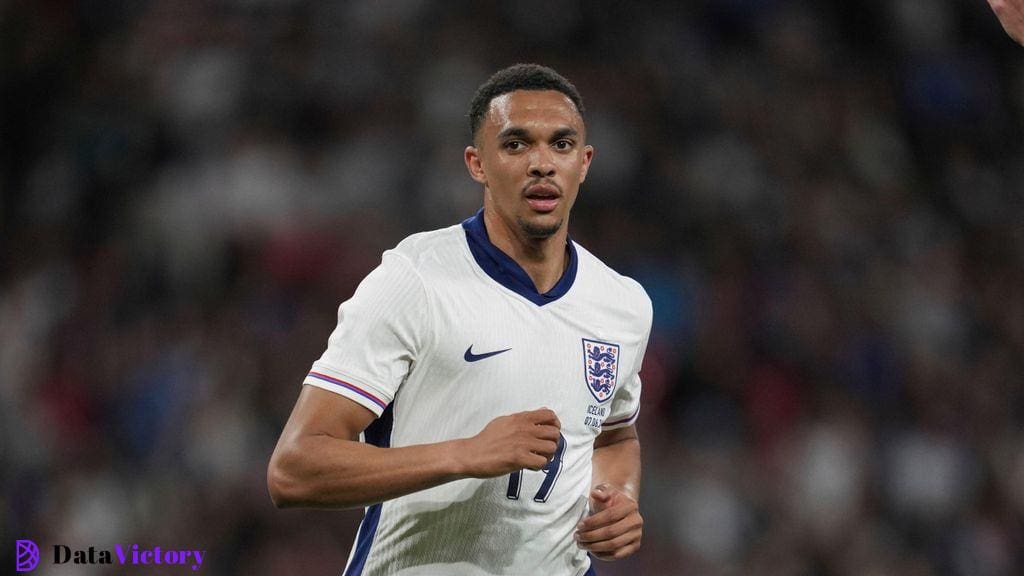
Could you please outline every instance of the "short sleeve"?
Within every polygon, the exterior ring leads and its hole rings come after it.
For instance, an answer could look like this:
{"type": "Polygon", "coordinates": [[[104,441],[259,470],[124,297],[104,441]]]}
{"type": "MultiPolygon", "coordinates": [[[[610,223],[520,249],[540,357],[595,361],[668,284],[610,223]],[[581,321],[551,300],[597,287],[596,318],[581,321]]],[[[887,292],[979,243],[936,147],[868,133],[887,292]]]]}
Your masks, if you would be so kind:
{"type": "Polygon", "coordinates": [[[340,394],[364,406],[379,416],[392,401],[424,345],[429,329],[429,312],[426,292],[420,277],[406,257],[392,251],[384,252],[381,264],[362,281],[351,298],[340,305],[337,325],[329,338],[326,351],[313,365],[303,383],[340,394]]]}
{"type": "Polygon", "coordinates": [[[628,373],[626,378],[621,382],[612,399],[610,413],[602,425],[602,431],[618,429],[634,424],[638,418],[640,410],[641,388],[642,390],[640,372],[650,335],[650,320],[648,320],[647,327],[635,360],[628,373]]]}
{"type": "Polygon", "coordinates": [[[602,425],[602,431],[611,430],[628,426],[635,423],[639,415],[640,408],[641,382],[639,374],[634,374],[617,392],[612,402],[610,414],[602,425]]]}

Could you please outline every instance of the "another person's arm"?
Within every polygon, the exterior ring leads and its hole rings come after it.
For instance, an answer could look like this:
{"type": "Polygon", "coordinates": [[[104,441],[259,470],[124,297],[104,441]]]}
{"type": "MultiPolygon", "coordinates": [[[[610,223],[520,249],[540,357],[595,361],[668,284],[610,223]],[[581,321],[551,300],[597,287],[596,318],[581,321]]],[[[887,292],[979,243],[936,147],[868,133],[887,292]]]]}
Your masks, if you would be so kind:
{"type": "Polygon", "coordinates": [[[1024,45],[1024,0],[988,0],[990,5],[997,16],[1002,26],[1009,36],[1020,44],[1024,45]]]}
{"type": "Polygon", "coordinates": [[[338,394],[307,385],[302,391],[271,458],[268,468],[268,486],[272,500],[279,507],[317,507],[340,508],[357,507],[390,499],[462,478],[484,478],[500,476],[525,468],[540,471],[556,451],[560,428],[557,416],[550,410],[542,409],[494,418],[476,436],[444,442],[396,448],[382,448],[359,442],[357,437],[374,419],[374,414],[366,408],[338,394]]]}
{"type": "Polygon", "coordinates": [[[631,426],[602,432],[595,441],[593,460],[592,488],[590,494],[591,514],[580,522],[576,535],[579,544],[597,558],[605,560],[616,560],[631,555],[640,548],[643,522],[638,506],[641,470],[640,446],[635,426],[631,426]]]}

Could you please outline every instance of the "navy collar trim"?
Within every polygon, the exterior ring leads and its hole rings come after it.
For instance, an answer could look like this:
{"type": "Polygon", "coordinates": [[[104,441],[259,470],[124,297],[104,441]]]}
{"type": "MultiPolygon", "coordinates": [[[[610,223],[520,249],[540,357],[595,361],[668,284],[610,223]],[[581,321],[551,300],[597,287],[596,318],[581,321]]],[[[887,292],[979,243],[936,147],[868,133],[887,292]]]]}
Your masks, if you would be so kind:
{"type": "Polygon", "coordinates": [[[578,267],[577,251],[571,239],[567,239],[567,246],[569,254],[569,262],[562,276],[551,290],[543,294],[539,293],[532,280],[522,267],[509,256],[503,252],[490,241],[484,222],[483,208],[472,217],[462,222],[470,250],[476,262],[486,274],[503,286],[527,299],[539,307],[557,300],[566,294],[574,283],[578,267]]]}

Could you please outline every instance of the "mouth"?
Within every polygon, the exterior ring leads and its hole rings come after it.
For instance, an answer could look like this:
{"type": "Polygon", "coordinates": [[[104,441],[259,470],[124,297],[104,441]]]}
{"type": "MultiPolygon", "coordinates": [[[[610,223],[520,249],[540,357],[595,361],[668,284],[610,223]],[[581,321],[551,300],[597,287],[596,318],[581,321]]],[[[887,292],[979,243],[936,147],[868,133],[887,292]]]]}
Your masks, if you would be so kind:
{"type": "Polygon", "coordinates": [[[531,209],[537,212],[546,213],[553,211],[558,205],[561,197],[561,193],[557,187],[550,184],[541,183],[534,184],[526,188],[524,196],[531,209]]]}

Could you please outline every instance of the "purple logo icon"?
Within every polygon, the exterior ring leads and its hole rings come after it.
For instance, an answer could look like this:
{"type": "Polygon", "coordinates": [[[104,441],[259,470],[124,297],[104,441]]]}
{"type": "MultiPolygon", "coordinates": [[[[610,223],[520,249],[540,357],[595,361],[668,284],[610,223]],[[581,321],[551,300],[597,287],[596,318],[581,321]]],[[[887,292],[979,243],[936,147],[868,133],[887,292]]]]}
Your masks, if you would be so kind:
{"type": "Polygon", "coordinates": [[[38,546],[32,540],[16,540],[16,571],[21,572],[25,572],[30,571],[36,568],[39,562],[39,558],[40,554],[38,546]]]}

